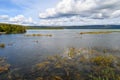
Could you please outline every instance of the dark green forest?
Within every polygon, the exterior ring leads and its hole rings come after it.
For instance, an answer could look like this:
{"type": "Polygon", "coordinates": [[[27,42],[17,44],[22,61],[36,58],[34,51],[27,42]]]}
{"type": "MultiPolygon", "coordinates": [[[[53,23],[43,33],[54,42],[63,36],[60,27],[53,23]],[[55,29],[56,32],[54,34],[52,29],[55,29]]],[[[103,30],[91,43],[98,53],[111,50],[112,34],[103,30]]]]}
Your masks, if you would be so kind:
{"type": "Polygon", "coordinates": [[[1,33],[8,34],[12,34],[21,33],[25,33],[26,31],[26,27],[21,25],[17,25],[11,24],[0,23],[0,33],[3,34],[1,33]]]}
{"type": "Polygon", "coordinates": [[[47,30],[54,29],[64,29],[64,27],[54,26],[28,26],[27,29],[49,29],[47,30]]]}

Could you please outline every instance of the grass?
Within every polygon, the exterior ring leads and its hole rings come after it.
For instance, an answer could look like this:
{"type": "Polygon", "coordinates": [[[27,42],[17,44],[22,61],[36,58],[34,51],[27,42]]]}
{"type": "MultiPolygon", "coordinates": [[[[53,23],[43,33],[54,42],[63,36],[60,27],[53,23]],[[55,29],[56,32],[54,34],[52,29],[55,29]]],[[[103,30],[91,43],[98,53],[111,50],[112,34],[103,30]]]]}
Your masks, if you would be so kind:
{"type": "Polygon", "coordinates": [[[81,36],[83,34],[109,34],[115,32],[120,32],[120,31],[100,31],[96,32],[97,31],[93,32],[80,32],[81,36]]]}
{"type": "Polygon", "coordinates": [[[0,57],[0,74],[5,72],[9,70],[10,66],[10,64],[6,63],[5,59],[0,57]]]}
{"type": "Polygon", "coordinates": [[[30,36],[47,36],[52,37],[52,34],[26,34],[25,36],[29,37],[30,36]]]}
{"type": "Polygon", "coordinates": [[[31,78],[35,77],[34,78],[33,80],[120,80],[120,63],[119,58],[115,56],[102,53],[95,50],[89,49],[83,49],[69,48],[66,54],[66,56],[54,55],[56,56],[51,56],[47,58],[41,62],[37,64],[36,65],[33,70],[32,72],[33,76],[31,78]]]}
{"type": "Polygon", "coordinates": [[[5,48],[5,44],[4,43],[0,43],[0,48],[5,48]]]}
{"type": "MultiPolygon", "coordinates": [[[[43,60],[39,62],[35,63],[37,64],[32,66],[31,67],[30,71],[29,71],[24,74],[19,75],[16,76],[12,74],[10,74],[11,78],[12,79],[5,79],[8,80],[120,80],[120,57],[112,55],[105,53],[103,53],[93,49],[80,48],[80,49],[73,48],[69,48],[63,55],[57,55],[49,56],[43,60]]],[[[14,74],[19,74],[19,73],[12,71],[11,71],[12,73],[14,72],[14,74]]],[[[3,80],[5,80],[4,78],[3,80]]]]}

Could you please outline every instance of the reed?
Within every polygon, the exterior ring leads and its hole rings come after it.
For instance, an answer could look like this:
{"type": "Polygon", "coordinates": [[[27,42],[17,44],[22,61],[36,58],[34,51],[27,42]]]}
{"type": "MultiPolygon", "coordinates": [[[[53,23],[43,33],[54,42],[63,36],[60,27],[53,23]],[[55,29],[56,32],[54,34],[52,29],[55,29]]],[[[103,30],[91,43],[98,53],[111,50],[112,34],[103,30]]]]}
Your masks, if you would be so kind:
{"type": "Polygon", "coordinates": [[[4,43],[0,43],[0,48],[5,48],[5,44],[4,43]]]}
{"type": "Polygon", "coordinates": [[[25,34],[25,36],[29,37],[30,36],[34,36],[32,37],[37,36],[47,36],[52,37],[52,34],[25,34]]]}

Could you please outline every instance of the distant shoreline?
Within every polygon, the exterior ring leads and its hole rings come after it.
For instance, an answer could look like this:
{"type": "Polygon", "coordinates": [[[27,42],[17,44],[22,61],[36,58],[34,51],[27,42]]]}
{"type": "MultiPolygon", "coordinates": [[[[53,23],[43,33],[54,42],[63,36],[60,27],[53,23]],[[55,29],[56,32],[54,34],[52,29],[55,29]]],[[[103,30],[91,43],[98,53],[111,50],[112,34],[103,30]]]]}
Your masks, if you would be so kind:
{"type": "Polygon", "coordinates": [[[120,29],[120,25],[86,25],[80,26],[76,26],[72,25],[74,26],[30,26],[26,28],[29,29],[120,29]]]}
{"type": "Polygon", "coordinates": [[[52,29],[40,28],[38,29],[35,28],[31,29],[26,29],[29,30],[64,30],[62,29],[52,29]]]}

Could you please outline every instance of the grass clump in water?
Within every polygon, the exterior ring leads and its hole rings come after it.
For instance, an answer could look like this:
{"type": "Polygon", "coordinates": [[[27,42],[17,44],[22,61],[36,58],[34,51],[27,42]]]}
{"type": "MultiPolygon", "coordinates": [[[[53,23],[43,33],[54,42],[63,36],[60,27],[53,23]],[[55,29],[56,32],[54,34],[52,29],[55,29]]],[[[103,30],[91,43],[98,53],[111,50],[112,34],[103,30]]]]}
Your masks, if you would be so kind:
{"type": "MultiPolygon", "coordinates": [[[[120,60],[119,62],[120,57],[116,57],[116,56],[101,52],[97,51],[97,50],[82,48],[78,49],[74,48],[70,48],[62,55],[56,55],[50,56],[41,61],[37,63],[32,67],[31,67],[30,71],[29,71],[24,74],[20,75],[16,77],[13,75],[11,75],[12,78],[10,80],[44,80],[120,80],[120,60]]],[[[13,74],[18,74],[17,72],[13,74]]]]}
{"type": "Polygon", "coordinates": [[[80,49],[70,48],[67,54],[69,56],[55,56],[49,57],[43,61],[35,65],[37,66],[34,69],[34,75],[32,76],[36,76],[35,80],[119,80],[120,78],[120,63],[119,58],[112,55],[107,55],[103,53],[99,53],[99,52],[94,50],[80,49]]]}
{"type": "Polygon", "coordinates": [[[37,36],[47,36],[51,37],[53,35],[51,34],[28,34],[24,35],[28,37],[30,36],[34,36],[32,37],[37,36]]]}
{"type": "Polygon", "coordinates": [[[10,68],[10,64],[8,64],[5,60],[5,59],[0,57],[0,80],[6,80],[4,79],[8,80],[8,73],[10,68]]]}
{"type": "Polygon", "coordinates": [[[5,48],[5,44],[4,43],[0,43],[0,48],[5,48]]]}
{"type": "Polygon", "coordinates": [[[115,56],[111,56],[109,55],[107,56],[97,56],[90,59],[91,66],[90,71],[88,75],[89,75],[89,79],[94,80],[119,80],[120,78],[120,74],[119,76],[120,72],[120,66],[117,64],[119,64],[115,58],[113,57],[115,56]]]}
{"type": "Polygon", "coordinates": [[[83,34],[109,34],[115,32],[120,32],[120,31],[97,31],[99,32],[94,31],[92,32],[80,32],[81,36],[83,34]]]}

